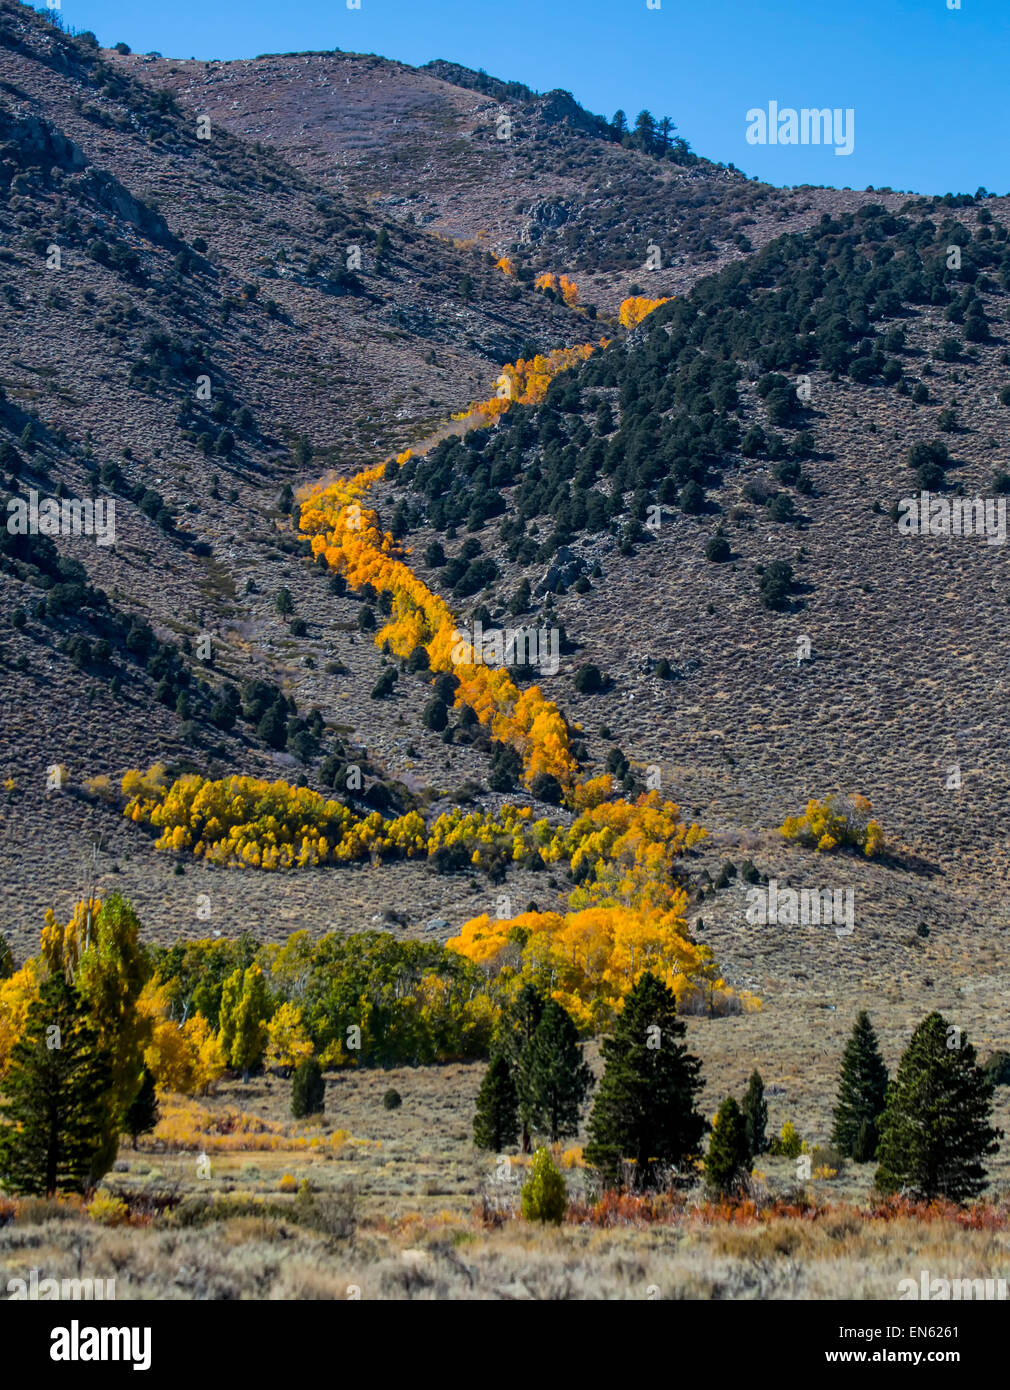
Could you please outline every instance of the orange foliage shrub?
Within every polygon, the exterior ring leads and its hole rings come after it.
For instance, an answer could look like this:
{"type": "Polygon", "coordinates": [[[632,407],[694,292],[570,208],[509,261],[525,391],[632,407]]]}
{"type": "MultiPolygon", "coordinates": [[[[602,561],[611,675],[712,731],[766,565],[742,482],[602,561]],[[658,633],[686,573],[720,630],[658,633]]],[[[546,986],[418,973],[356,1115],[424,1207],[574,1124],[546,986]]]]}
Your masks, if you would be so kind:
{"type": "Polygon", "coordinates": [[[542,291],[549,289],[555,292],[567,306],[573,307],[578,302],[578,284],[562,273],[560,277],[552,272],[547,272],[537,277],[534,283],[535,288],[542,291]]]}
{"type": "MultiPolygon", "coordinates": [[[[539,404],[545,397],[551,381],[561,372],[588,358],[597,349],[595,344],[587,343],[575,347],[556,349],[545,356],[540,354],[531,359],[518,359],[515,364],[505,364],[498,380],[496,397],[473,403],[468,409],[453,416],[456,421],[480,415],[488,423],[492,423],[514,403],[525,404],[539,404]]],[[[600,339],[600,346],[606,346],[606,340],[600,339]]]]}
{"type": "Polygon", "coordinates": [[[622,326],[629,330],[635,327],[645,319],[651,312],[664,303],[669,302],[667,298],[652,299],[640,296],[632,296],[621,303],[619,311],[619,321],[622,326]]]}

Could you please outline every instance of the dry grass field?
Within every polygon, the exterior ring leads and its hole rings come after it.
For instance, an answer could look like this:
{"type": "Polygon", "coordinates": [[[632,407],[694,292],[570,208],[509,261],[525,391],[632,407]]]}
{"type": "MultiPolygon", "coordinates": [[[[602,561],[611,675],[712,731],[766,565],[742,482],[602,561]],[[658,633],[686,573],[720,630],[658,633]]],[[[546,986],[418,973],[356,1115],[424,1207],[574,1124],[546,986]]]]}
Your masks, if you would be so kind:
{"type": "MultiPolygon", "coordinates": [[[[798,1181],[795,1161],[763,1155],[756,1166],[754,1210],[717,1211],[706,1205],[700,1182],[651,1220],[616,1210],[607,1219],[586,1209],[586,1174],[577,1140],[555,1149],[574,1206],[559,1229],[522,1221],[517,1204],[525,1161],[513,1154],[508,1164],[474,1149],[470,1127],[482,1064],[328,1074],[325,1114],[312,1121],[290,1120],[290,1083],[273,1075],[224,1085],[203,1100],[164,1097],[158,1130],[123,1149],[103,1187],[131,1208],[130,1224],[104,1224],[76,1206],[28,1199],[0,1211],[0,1287],[37,1267],[41,1277],[115,1278],[118,1299],[812,1299],[896,1299],[905,1278],[1010,1278],[1010,1166],[1000,1157],[994,1166],[993,1207],[975,1226],[951,1213],[872,1215],[872,1165],[847,1164],[835,1178],[798,1181]],[[392,1087],[402,1095],[399,1109],[385,1110],[382,1097],[392,1087]]],[[[827,1078],[805,1066],[776,1073],[767,1037],[728,1037],[751,1019],[689,1022],[690,1044],[740,1091],[739,1058],[750,1045],[770,1084],[769,1131],[791,1118],[812,1145],[828,1138],[831,1092],[827,1078]]],[[[995,1122],[1010,1129],[1010,1095],[999,1091],[995,1122]]],[[[702,1109],[714,1111],[720,1088],[708,1086],[702,1109]]],[[[812,1040],[797,1029],[793,1047],[810,1049],[812,1040]]]]}

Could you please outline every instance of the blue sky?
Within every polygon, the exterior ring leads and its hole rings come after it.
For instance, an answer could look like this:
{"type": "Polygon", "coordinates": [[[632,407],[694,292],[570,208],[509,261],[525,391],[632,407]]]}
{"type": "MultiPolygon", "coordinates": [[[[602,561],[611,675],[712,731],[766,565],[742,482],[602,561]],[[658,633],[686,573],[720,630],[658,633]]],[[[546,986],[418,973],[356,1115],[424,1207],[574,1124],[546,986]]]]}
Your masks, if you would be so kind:
{"type": "Polygon", "coordinates": [[[360,0],[360,9],[349,10],[345,0],[279,4],[274,0],[177,0],[139,6],[136,0],[60,0],[64,20],[76,29],[92,29],[105,46],[122,39],[138,52],[157,50],[167,57],[248,58],[263,52],[332,49],[377,53],[416,65],[441,57],[543,90],[565,87],[588,109],[610,116],[620,106],[632,120],[642,107],[671,117],[696,151],[779,185],[885,186],[924,192],[1010,192],[1010,142],[1006,139],[1010,104],[1010,0],[960,0],[961,9],[947,8],[955,0],[660,0],[658,10],[639,0],[360,0]],[[831,146],[748,144],[746,112],[772,102],[782,107],[852,108],[854,115],[853,154],[837,156],[831,146]]]}

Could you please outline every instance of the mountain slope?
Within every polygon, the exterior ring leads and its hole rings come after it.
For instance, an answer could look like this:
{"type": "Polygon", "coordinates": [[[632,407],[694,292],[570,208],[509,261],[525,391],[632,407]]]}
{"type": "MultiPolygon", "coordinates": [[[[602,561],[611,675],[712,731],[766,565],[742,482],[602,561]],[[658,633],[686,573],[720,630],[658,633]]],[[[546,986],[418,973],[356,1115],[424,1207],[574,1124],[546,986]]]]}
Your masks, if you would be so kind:
{"type": "MultiPolygon", "coordinates": [[[[637,281],[655,297],[683,292],[696,279],[784,231],[807,229],[822,214],[851,210],[882,195],[822,189],[778,190],[702,158],[682,165],[600,137],[597,121],[566,92],[508,96],[515,87],[440,61],[419,69],[370,55],[335,53],[267,55],[253,61],[206,63],[115,55],[116,68],[135,73],[172,92],[186,111],[209,114],[230,131],[276,149],[321,187],[345,192],[401,223],[408,221],[456,239],[472,240],[515,258],[521,270],[565,272],[577,278],[584,301],[613,311],[637,281]],[[649,244],[659,247],[661,266],[646,270],[649,244]]],[[[888,193],[882,200],[896,208],[904,199],[888,193]]]]}

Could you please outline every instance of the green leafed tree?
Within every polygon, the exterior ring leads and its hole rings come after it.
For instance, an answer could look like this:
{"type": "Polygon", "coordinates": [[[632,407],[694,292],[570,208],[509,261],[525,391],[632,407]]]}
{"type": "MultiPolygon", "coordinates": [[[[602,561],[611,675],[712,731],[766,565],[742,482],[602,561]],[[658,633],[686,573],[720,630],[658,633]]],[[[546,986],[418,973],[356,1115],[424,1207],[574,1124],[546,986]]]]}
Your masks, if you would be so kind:
{"type": "Polygon", "coordinates": [[[554,1000],[548,1000],[540,1020],[524,1052],[521,1086],[522,1111],[534,1131],[548,1135],[552,1143],[578,1133],[580,1114],[593,1084],[593,1074],[584,1060],[576,1026],[567,1011],[554,1000]]]}
{"type": "Polygon", "coordinates": [[[876,1156],[879,1139],[879,1125],[886,1103],[888,1075],[869,1016],[866,1011],[860,1011],[843,1055],[841,1075],[837,1100],[834,1112],[833,1141],[842,1154],[859,1162],[868,1162],[876,1156]]]}
{"type": "Polygon", "coordinates": [[[499,1052],[492,1057],[478,1093],[473,1124],[474,1143],[479,1148],[499,1153],[516,1146],[519,1132],[518,1100],[509,1059],[499,1052]]]}
{"type": "Polygon", "coordinates": [[[103,1156],[115,1151],[119,1123],[110,1100],[111,1066],[89,1017],[88,1007],[60,972],[48,977],[29,1009],[23,1036],[14,1044],[3,1086],[5,1099],[0,1108],[0,1183],[10,1192],[51,1196],[59,1190],[83,1191],[99,1180],[112,1165],[103,1156]]]}
{"type": "Polygon", "coordinates": [[[605,1065],[588,1124],[590,1140],[584,1151],[586,1161],[598,1170],[610,1185],[619,1182],[624,1161],[633,1162],[637,1185],[655,1186],[663,1166],[681,1166],[698,1155],[707,1123],[694,1104],[702,1085],[700,1061],[689,1053],[682,1040],[686,1031],[683,1022],[676,1017],[676,997],[656,976],[646,972],[626,996],[624,1007],[611,1035],[600,1046],[605,1065]]]}
{"type": "Polygon", "coordinates": [[[248,1080],[249,1072],[261,1062],[268,1040],[267,1023],[270,1017],[270,1002],[265,980],[259,966],[253,964],[244,971],[236,970],[224,984],[221,1002],[221,1043],[231,1069],[242,1072],[244,1080],[248,1080]]]}
{"type": "Polygon", "coordinates": [[[938,1013],[934,1011],[917,1027],[902,1058],[895,1081],[889,1087],[886,1107],[882,1118],[876,1184],[883,1193],[903,1192],[926,1200],[942,1198],[958,1203],[978,1196],[988,1185],[983,1160],[998,1151],[1002,1132],[990,1126],[993,1086],[976,1061],[975,1048],[938,1013]]]}
{"type": "Polygon", "coordinates": [[[102,1160],[110,1167],[116,1156],[119,1128],[126,1128],[126,1115],[140,1088],[144,1070],[144,1052],[150,1037],[150,1020],[136,1008],[149,968],[140,939],[140,922],[130,903],[118,894],[111,895],[94,914],[86,946],[81,953],[73,982],[98,1033],[99,1045],[107,1056],[110,1069],[109,1101],[117,1118],[117,1130],[110,1137],[102,1160]]]}

